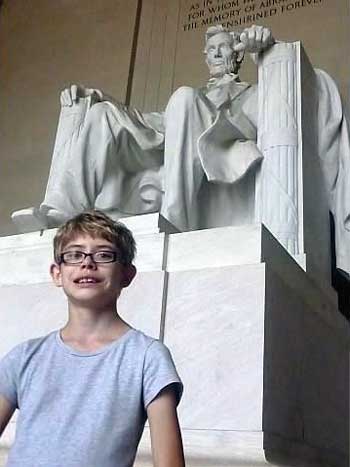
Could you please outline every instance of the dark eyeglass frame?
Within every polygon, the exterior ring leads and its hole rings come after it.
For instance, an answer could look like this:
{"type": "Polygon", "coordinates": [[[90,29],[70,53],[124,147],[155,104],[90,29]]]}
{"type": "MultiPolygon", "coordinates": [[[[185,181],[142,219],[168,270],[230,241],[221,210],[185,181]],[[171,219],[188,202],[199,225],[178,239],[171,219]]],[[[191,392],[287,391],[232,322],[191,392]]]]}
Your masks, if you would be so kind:
{"type": "Polygon", "coordinates": [[[64,264],[75,265],[83,263],[87,257],[90,257],[93,262],[97,264],[106,264],[116,262],[124,263],[123,262],[119,253],[115,251],[107,250],[99,250],[93,253],[88,253],[78,250],[71,250],[61,253],[59,256],[59,264],[64,263],[64,264]],[[79,261],[67,261],[64,256],[70,253],[81,254],[82,256],[79,261]],[[107,253],[111,255],[111,258],[106,261],[100,261],[97,255],[102,253],[107,253]]]}

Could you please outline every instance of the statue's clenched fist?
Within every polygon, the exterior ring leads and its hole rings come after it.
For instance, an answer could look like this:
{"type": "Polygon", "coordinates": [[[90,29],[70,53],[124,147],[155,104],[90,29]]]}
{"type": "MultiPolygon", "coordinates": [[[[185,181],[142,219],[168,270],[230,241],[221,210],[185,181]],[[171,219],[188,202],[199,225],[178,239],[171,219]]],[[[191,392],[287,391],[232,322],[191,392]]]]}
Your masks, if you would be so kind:
{"type": "Polygon", "coordinates": [[[275,41],[272,34],[270,29],[265,27],[256,25],[253,25],[248,28],[245,28],[240,35],[240,41],[236,46],[235,44],[234,50],[238,52],[244,50],[249,53],[258,53],[263,51],[273,45],[275,41]]]}
{"type": "Polygon", "coordinates": [[[92,95],[96,103],[103,100],[103,94],[100,90],[92,88],[87,88],[81,85],[74,84],[69,87],[65,89],[61,92],[60,98],[61,106],[65,107],[66,106],[71,106],[75,103],[79,101],[79,97],[80,98],[88,97],[92,95]]]}

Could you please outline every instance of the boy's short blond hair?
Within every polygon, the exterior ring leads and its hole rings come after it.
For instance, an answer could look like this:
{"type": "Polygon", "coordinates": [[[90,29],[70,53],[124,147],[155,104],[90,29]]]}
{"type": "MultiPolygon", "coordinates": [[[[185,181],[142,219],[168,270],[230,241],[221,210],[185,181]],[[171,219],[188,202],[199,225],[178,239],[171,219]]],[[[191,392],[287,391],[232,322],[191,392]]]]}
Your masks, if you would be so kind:
{"type": "Polygon", "coordinates": [[[128,265],[133,263],[136,252],[136,244],[133,236],[130,230],[122,223],[114,221],[101,211],[95,210],[83,212],[66,222],[58,229],[53,241],[54,251],[54,258],[57,264],[61,263],[61,255],[66,245],[78,235],[87,235],[93,238],[100,237],[114,244],[120,255],[122,264],[128,265]]]}

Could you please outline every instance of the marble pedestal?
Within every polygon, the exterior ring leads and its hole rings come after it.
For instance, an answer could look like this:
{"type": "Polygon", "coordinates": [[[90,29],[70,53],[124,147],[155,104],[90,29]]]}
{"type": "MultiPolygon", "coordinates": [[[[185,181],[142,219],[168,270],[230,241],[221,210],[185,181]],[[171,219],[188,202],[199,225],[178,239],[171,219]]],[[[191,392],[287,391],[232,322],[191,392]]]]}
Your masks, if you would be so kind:
{"type": "MultiPolygon", "coordinates": [[[[162,338],[171,350],[185,386],[184,396],[179,408],[187,465],[197,467],[285,465],[309,467],[344,467],[348,465],[349,387],[348,379],[350,334],[348,324],[336,309],[336,299],[331,289],[321,288],[289,255],[262,225],[238,226],[167,235],[149,230],[145,233],[135,230],[139,253],[137,263],[139,273],[136,280],[121,296],[120,313],[135,326],[152,335],[162,338]]],[[[64,295],[50,284],[47,270],[53,232],[45,231],[43,235],[33,233],[0,239],[1,318],[0,355],[23,339],[43,334],[63,324],[66,317],[64,295]]],[[[147,427],[140,446],[136,467],[151,465],[149,435],[147,427]]],[[[3,448],[11,444],[15,423],[11,422],[2,442],[3,448]]]]}

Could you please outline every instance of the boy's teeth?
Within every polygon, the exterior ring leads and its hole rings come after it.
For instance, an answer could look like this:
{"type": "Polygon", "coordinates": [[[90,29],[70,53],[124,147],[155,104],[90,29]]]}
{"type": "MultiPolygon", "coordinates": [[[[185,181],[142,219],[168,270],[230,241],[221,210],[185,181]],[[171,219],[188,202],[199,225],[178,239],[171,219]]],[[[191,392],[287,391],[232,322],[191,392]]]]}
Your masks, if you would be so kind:
{"type": "Polygon", "coordinates": [[[94,279],[90,278],[83,278],[79,280],[79,283],[92,283],[97,282],[94,279]]]}

